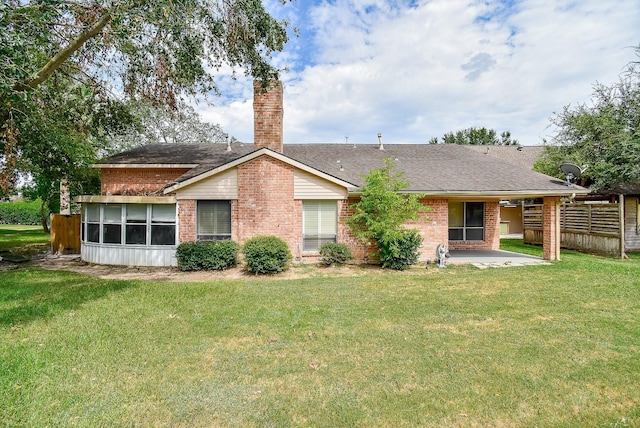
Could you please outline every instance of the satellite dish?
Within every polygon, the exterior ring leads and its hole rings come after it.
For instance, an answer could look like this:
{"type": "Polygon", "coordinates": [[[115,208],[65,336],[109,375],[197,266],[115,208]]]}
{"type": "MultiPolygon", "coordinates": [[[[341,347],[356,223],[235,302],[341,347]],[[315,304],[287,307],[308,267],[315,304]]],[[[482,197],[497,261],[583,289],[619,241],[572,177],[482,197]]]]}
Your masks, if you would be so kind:
{"type": "Polygon", "coordinates": [[[579,178],[581,175],[587,168],[585,165],[583,168],[571,163],[564,163],[560,165],[560,168],[566,177],[566,185],[569,186],[571,185],[574,178],[579,178]]]}

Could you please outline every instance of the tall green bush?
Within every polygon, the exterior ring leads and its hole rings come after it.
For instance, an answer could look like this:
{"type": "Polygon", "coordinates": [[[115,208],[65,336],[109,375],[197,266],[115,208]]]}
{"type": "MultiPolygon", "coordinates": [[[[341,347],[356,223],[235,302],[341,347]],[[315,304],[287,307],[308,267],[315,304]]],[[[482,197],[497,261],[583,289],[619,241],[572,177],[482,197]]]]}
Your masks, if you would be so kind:
{"type": "Polygon", "coordinates": [[[379,249],[379,256],[382,266],[398,270],[405,270],[410,266],[417,263],[419,254],[419,249],[422,243],[422,238],[416,230],[404,230],[388,234],[377,241],[379,249]]]}
{"type": "Polygon", "coordinates": [[[10,202],[4,202],[0,203],[0,223],[5,224],[41,225],[41,203],[38,199],[34,201],[10,202]]]}
{"type": "Polygon", "coordinates": [[[416,230],[406,229],[405,225],[407,221],[420,219],[421,213],[431,210],[419,201],[424,196],[420,194],[400,192],[409,185],[408,181],[404,180],[402,172],[397,172],[391,158],[386,158],[384,167],[370,171],[369,175],[364,176],[365,184],[362,188],[360,201],[350,206],[354,211],[353,215],[345,220],[356,238],[363,242],[375,241],[379,250],[378,254],[383,266],[401,270],[417,262],[419,249],[422,239],[416,230]]]}
{"type": "Polygon", "coordinates": [[[281,239],[275,236],[257,236],[246,241],[242,248],[245,263],[249,271],[256,274],[272,274],[281,272],[287,269],[289,263],[293,257],[286,243],[281,239]]]}
{"type": "Polygon", "coordinates": [[[180,244],[177,249],[176,254],[179,268],[183,271],[218,270],[228,269],[236,266],[238,261],[239,246],[236,242],[229,240],[223,240],[221,241],[209,241],[187,242],[180,244]]]}

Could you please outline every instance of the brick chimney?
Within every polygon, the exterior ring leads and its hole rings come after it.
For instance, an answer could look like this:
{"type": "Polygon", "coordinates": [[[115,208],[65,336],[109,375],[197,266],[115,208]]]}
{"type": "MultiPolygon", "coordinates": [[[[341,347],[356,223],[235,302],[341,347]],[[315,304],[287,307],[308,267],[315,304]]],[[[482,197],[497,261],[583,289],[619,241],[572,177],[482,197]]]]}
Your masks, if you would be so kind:
{"type": "Polygon", "coordinates": [[[281,153],[283,152],[283,87],[280,81],[272,81],[267,89],[263,88],[260,82],[254,81],[254,100],[253,104],[254,114],[254,145],[255,149],[266,147],[281,153]]]}

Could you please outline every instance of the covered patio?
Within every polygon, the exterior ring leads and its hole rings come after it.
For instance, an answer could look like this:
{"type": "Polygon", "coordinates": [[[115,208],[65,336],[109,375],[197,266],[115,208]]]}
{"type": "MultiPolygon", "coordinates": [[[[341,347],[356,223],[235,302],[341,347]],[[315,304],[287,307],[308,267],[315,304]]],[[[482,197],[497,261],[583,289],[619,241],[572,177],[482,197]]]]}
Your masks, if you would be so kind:
{"type": "Polygon", "coordinates": [[[449,250],[450,257],[447,259],[447,263],[456,265],[461,264],[471,264],[479,268],[494,267],[523,266],[539,264],[547,264],[550,262],[542,258],[524,254],[501,250],[449,250]]]}

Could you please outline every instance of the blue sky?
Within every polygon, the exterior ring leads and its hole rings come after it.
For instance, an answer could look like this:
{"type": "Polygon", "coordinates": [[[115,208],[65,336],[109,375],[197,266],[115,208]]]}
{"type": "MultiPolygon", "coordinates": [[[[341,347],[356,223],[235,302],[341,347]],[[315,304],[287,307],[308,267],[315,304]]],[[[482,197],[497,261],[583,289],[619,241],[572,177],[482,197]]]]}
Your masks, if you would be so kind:
{"type": "MultiPolygon", "coordinates": [[[[381,132],[385,143],[425,143],[432,137],[441,137],[444,133],[471,127],[488,127],[500,132],[507,130],[524,145],[537,145],[554,133],[548,118],[568,104],[589,103],[593,83],[611,84],[616,81],[626,64],[636,59],[632,46],[640,44],[640,2],[636,0],[327,0],[296,0],[283,6],[278,0],[267,0],[266,4],[274,16],[287,19],[298,29],[299,37],[292,36],[284,51],[274,56],[274,64],[287,70],[282,73],[284,88],[284,143],[346,143],[377,143],[377,133],[381,132]]],[[[239,71],[237,80],[228,79],[230,70],[225,70],[218,76],[222,96],[213,99],[213,107],[200,104],[197,108],[206,121],[220,124],[228,133],[245,142],[253,142],[252,83],[239,71]]]]}

